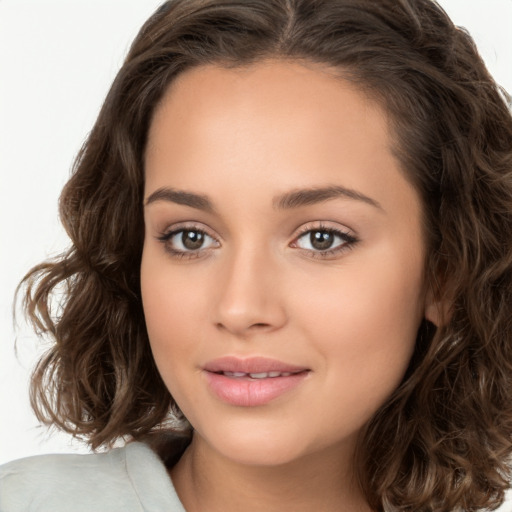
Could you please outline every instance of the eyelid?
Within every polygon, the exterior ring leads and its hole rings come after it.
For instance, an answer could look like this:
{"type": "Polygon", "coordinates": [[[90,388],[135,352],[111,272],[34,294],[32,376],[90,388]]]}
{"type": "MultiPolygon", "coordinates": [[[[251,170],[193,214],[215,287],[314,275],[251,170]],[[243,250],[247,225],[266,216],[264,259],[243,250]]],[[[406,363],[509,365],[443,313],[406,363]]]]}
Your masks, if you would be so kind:
{"type": "Polygon", "coordinates": [[[219,241],[219,236],[213,232],[211,228],[201,222],[191,221],[182,221],[170,224],[169,224],[163,229],[159,230],[159,234],[157,238],[168,236],[170,234],[186,230],[195,230],[206,234],[215,240],[219,241]]]}
{"type": "Polygon", "coordinates": [[[329,259],[329,257],[334,258],[341,255],[344,252],[353,248],[359,241],[358,237],[351,229],[344,226],[327,224],[323,221],[313,221],[301,226],[290,244],[290,247],[299,249],[312,257],[329,259]],[[322,231],[331,233],[343,240],[344,242],[334,247],[323,250],[307,249],[298,246],[297,242],[306,235],[316,231],[320,232],[322,231]]]}
{"type": "Polygon", "coordinates": [[[202,223],[186,221],[169,225],[166,229],[162,231],[156,237],[157,240],[164,245],[165,250],[173,257],[179,259],[193,259],[202,257],[213,249],[220,247],[219,237],[212,234],[210,229],[202,223]],[[212,247],[199,248],[196,250],[183,250],[174,248],[170,244],[170,240],[176,235],[184,231],[194,231],[205,235],[214,241],[214,246],[212,247]]]}
{"type": "Polygon", "coordinates": [[[295,230],[296,234],[294,235],[294,239],[296,239],[308,232],[313,231],[330,231],[340,233],[354,238],[358,238],[354,230],[345,225],[332,221],[318,220],[316,221],[310,221],[303,224],[295,230]]]}

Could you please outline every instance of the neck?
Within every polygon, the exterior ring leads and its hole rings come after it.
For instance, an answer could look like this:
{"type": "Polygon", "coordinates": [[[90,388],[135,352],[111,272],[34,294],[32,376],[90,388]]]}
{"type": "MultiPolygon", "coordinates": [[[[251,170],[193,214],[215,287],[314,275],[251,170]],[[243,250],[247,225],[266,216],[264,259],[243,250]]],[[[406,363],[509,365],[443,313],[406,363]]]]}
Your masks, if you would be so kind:
{"type": "Polygon", "coordinates": [[[371,512],[357,484],[352,471],[351,454],[345,453],[341,446],[339,450],[331,448],[288,463],[275,466],[251,466],[223,456],[214,450],[198,435],[194,435],[192,442],[179,461],[170,472],[176,490],[187,512],[238,512],[242,510],[246,512],[275,512],[289,509],[298,512],[307,512],[320,510],[324,512],[371,512]]]}

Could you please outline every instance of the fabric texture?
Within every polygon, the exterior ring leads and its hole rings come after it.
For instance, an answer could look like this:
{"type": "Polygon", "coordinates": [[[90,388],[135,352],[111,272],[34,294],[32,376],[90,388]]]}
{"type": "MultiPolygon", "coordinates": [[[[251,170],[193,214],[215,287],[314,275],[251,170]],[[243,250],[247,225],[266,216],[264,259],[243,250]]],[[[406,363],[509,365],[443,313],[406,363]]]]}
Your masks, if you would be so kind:
{"type": "Polygon", "coordinates": [[[30,457],[11,462],[0,467],[0,512],[180,512],[185,512],[162,460],[145,443],[133,442],[121,448],[117,448],[105,453],[82,455],[46,455],[30,457]]]}

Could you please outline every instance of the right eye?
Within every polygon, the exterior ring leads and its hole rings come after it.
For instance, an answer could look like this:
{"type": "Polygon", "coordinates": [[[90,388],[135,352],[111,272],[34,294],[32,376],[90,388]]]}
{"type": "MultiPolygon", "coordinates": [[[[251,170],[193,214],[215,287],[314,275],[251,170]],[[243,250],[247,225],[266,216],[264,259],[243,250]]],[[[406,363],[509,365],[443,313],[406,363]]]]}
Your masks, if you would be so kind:
{"type": "Polygon", "coordinates": [[[219,246],[218,242],[204,231],[199,229],[191,228],[187,228],[170,231],[157,238],[164,244],[167,251],[172,255],[178,257],[197,257],[205,250],[219,246]]]}

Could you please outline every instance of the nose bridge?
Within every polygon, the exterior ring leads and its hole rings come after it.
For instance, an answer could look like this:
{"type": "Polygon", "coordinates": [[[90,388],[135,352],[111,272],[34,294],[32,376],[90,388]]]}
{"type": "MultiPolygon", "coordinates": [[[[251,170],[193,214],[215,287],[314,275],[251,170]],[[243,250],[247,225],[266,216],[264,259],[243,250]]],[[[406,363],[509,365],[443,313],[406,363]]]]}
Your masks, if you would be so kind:
{"type": "Polygon", "coordinates": [[[281,327],[286,320],[286,315],[279,288],[277,284],[279,271],[278,263],[269,248],[255,243],[248,242],[233,247],[223,259],[220,272],[218,301],[215,310],[215,321],[218,326],[236,334],[242,335],[254,330],[271,330],[281,327]]]}

